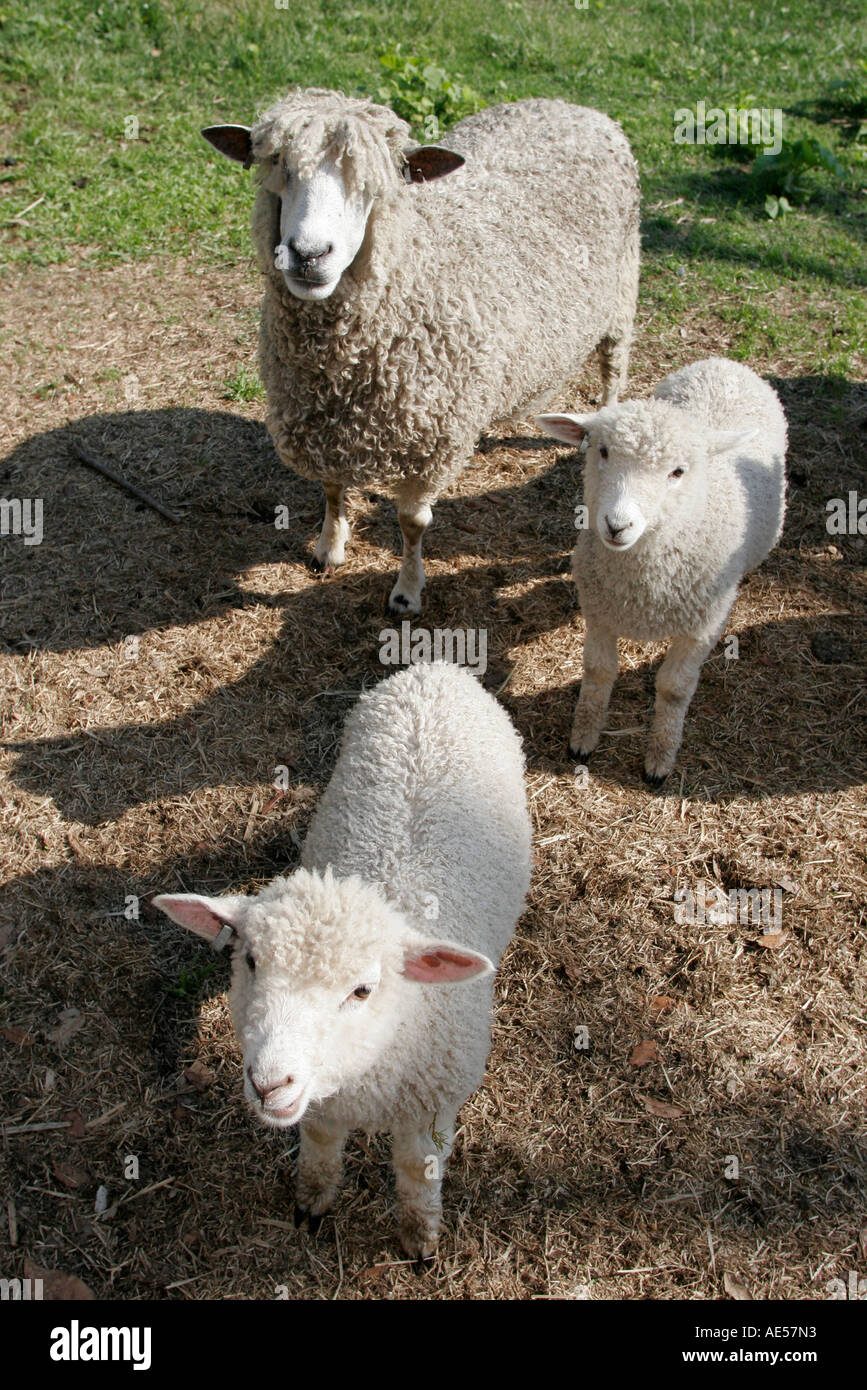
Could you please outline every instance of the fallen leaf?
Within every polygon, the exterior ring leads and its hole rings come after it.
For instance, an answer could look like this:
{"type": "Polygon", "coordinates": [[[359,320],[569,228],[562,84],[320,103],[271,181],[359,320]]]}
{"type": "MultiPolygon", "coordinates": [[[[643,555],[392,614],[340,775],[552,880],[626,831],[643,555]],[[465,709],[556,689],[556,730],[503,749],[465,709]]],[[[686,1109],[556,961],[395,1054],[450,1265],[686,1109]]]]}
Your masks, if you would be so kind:
{"type": "Polygon", "coordinates": [[[861,1230],[859,1234],[859,1242],[862,1256],[867,1257],[867,1224],[861,1230]]]}
{"type": "Polygon", "coordinates": [[[85,1137],[86,1131],[85,1123],[80,1113],[76,1110],[70,1110],[64,1114],[63,1119],[69,1123],[68,1133],[72,1138],[79,1139],[85,1137]]]}
{"type": "Polygon", "coordinates": [[[643,1039],[634,1048],[629,1060],[631,1066],[640,1067],[658,1059],[659,1055],[656,1042],[651,1039],[643,1039]]]}
{"type": "Polygon", "coordinates": [[[752,1296],[745,1286],[737,1282],[726,1272],[724,1275],[724,1288],[731,1298],[740,1301],[752,1301],[752,1296]]]}
{"type": "Polygon", "coordinates": [[[200,1091],[206,1090],[214,1081],[214,1075],[199,1059],[185,1069],[184,1074],[185,1079],[196,1089],[200,1091]]]}
{"type": "Polygon", "coordinates": [[[771,932],[762,934],[758,939],[758,944],[767,949],[779,949],[788,940],[789,932],[771,932]]]}
{"type": "Polygon", "coordinates": [[[41,1280],[43,1285],[43,1300],[48,1301],[73,1301],[82,1300],[95,1301],[95,1294],[77,1276],[58,1271],[41,1268],[26,1259],[24,1263],[24,1278],[41,1280]]]}
{"type": "Polygon", "coordinates": [[[682,1117],[687,1113],[682,1107],[671,1103],[661,1101],[640,1093],[639,1097],[648,1112],[657,1116],[664,1118],[674,1119],[682,1117]]]}
{"type": "Polygon", "coordinates": [[[792,879],[786,876],[782,876],[775,879],[775,884],[786,892],[793,894],[797,894],[799,887],[792,879]]]}
{"type": "Polygon", "coordinates": [[[76,1007],[69,1007],[61,1012],[57,1026],[46,1033],[47,1038],[62,1047],[72,1036],[84,1026],[85,1021],[84,1017],[76,1007]]]}
{"type": "Polygon", "coordinates": [[[672,997],[665,995],[656,995],[651,998],[649,1005],[651,1012],[655,1015],[660,1015],[672,1010],[677,1007],[679,1001],[672,997]]]}
{"type": "Polygon", "coordinates": [[[360,1281],[369,1282],[381,1278],[383,1274],[387,1271],[389,1267],[388,1263],[379,1263],[362,1270],[358,1276],[360,1281]]]}
{"type": "Polygon", "coordinates": [[[579,966],[569,963],[565,963],[563,968],[568,978],[573,981],[580,981],[582,977],[582,972],[579,966]]]}
{"type": "Polygon", "coordinates": [[[17,1026],[0,1028],[0,1034],[9,1042],[22,1047],[31,1047],[36,1040],[34,1036],[21,1027],[17,1026]]]}
{"type": "Polygon", "coordinates": [[[60,1162],[55,1162],[52,1166],[53,1175],[63,1186],[71,1190],[77,1190],[87,1185],[91,1179],[87,1170],[70,1163],[60,1162]]]}
{"type": "Polygon", "coordinates": [[[96,1193],[94,1205],[94,1210],[97,1215],[103,1214],[107,1210],[109,1203],[109,1195],[107,1187],[101,1184],[98,1188],[96,1193]]]}

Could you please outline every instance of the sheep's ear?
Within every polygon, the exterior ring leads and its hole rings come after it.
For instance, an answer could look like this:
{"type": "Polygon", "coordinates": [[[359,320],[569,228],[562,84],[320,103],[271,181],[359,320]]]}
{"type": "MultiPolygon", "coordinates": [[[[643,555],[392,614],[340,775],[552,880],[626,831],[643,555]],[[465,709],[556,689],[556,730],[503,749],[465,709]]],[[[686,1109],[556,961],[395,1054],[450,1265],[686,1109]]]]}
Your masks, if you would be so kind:
{"type": "Polygon", "coordinates": [[[253,162],[249,127],[230,124],[212,126],[201,130],[202,136],[227,158],[243,163],[246,168],[253,162]]]}
{"type": "Polygon", "coordinates": [[[708,448],[709,454],[713,455],[744,447],[758,436],[759,430],[753,429],[741,430],[715,431],[710,433],[708,448]]]}
{"type": "Polygon", "coordinates": [[[535,423],[545,434],[567,443],[574,444],[580,444],[587,433],[594,418],[593,416],[580,416],[572,414],[542,414],[535,417],[535,423]]]}
{"type": "Polygon", "coordinates": [[[170,917],[175,922],[207,940],[213,944],[223,930],[228,927],[234,933],[249,900],[243,895],[229,895],[211,898],[192,894],[163,894],[152,898],[153,905],[170,917]]]}
{"type": "Polygon", "coordinates": [[[493,972],[495,967],[488,957],[449,941],[426,941],[409,947],[405,955],[402,973],[408,979],[423,983],[440,983],[460,981],[493,972]]]}
{"type": "Polygon", "coordinates": [[[437,179],[457,170],[465,164],[465,158],[454,152],[435,145],[419,147],[405,152],[404,175],[407,182],[427,182],[437,179]]]}

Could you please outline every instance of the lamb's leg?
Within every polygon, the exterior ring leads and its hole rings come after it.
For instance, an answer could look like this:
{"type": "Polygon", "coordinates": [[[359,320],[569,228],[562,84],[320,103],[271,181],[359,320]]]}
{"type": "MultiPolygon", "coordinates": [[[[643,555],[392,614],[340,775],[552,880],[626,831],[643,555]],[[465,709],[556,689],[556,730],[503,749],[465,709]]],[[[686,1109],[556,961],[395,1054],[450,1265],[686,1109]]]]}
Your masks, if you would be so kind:
{"type": "Polygon", "coordinates": [[[454,1116],[438,1113],[430,1127],[421,1128],[417,1122],[396,1128],[393,1135],[392,1154],[398,1198],[401,1240],[406,1253],[419,1260],[432,1258],[437,1246],[441,1216],[441,1187],[446,1165],[454,1140],[454,1116]]]}
{"type": "Polygon", "coordinates": [[[599,742],[618,668],[617,634],[595,623],[587,622],[585,638],[582,680],[569,743],[570,752],[582,763],[586,761],[599,742]]]}
{"type": "Polygon", "coordinates": [[[710,638],[678,637],[671,643],[657,675],[654,716],[647,746],[643,778],[651,786],[660,786],[673,768],[682,739],[685,717],[698,682],[702,665],[716,644],[722,628],[710,638]]]}
{"type": "Polygon", "coordinates": [[[311,568],[316,572],[341,564],[345,557],[345,546],[350,534],[350,530],[345,510],[346,488],[340,484],[323,484],[326,502],[326,510],[321,532],[310,563],[311,568]]]}
{"type": "Polygon", "coordinates": [[[420,613],[422,608],[421,594],[425,584],[425,579],[421,556],[423,535],[432,518],[431,502],[436,498],[414,490],[405,489],[397,494],[398,518],[403,538],[403,552],[401,568],[397,581],[391,592],[388,605],[391,612],[404,615],[420,613]]]}
{"type": "Polygon", "coordinates": [[[315,1120],[302,1122],[295,1191],[296,1195],[295,1221],[298,1226],[305,1216],[309,1216],[311,1233],[318,1227],[320,1218],[332,1205],[340,1185],[343,1169],[343,1151],[348,1131],[341,1127],[330,1125],[320,1117],[315,1120]]]}

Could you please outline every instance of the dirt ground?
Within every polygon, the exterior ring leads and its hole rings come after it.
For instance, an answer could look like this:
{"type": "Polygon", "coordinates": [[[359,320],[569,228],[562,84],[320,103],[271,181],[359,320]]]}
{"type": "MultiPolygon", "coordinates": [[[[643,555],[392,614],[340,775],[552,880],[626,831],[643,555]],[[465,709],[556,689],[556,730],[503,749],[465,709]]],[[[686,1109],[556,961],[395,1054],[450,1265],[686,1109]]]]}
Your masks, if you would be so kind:
{"type": "MultiPolygon", "coordinates": [[[[445,1227],[437,1262],[419,1274],[397,1244],[386,1141],[351,1140],[344,1192],[315,1239],[292,1227],[292,1139],[260,1130],[244,1106],[224,992],[229,967],[147,905],[155,891],[248,889],[292,866],[357,691],[388,673],[377,657],[399,535],[392,502],[355,496],[348,564],[324,579],[305,567],[321,518],[318,489],[283,470],[263,429],[264,406],[223,400],[223,383],[253,360],[259,289],[253,270],[155,261],[107,270],[73,264],[4,276],[0,494],[45,499],[42,545],[4,536],[0,632],[2,736],[2,1113],[0,1269],[8,1277],[42,1269],[79,1277],[98,1298],[273,1298],[279,1285],[292,1297],[712,1299],[743,1289],[756,1298],[826,1299],[828,1280],[867,1273],[867,1138],[865,1132],[867,750],[864,739],[867,543],[825,531],[825,501],[864,487],[865,387],[840,395],[790,360],[752,362],[778,386],[791,423],[789,516],[781,545],[743,588],[728,629],[740,639],[737,660],[721,645],[704,667],[676,772],[662,795],[639,780],[658,651],[626,645],[606,736],[583,782],[565,755],[583,636],[568,569],[579,461],[522,423],[484,438],[471,468],[438,506],[426,544],[426,627],[487,629],[488,675],[526,741],[537,864],[529,904],[499,975],[493,1049],[485,1085],[467,1104],[444,1190],[445,1227]],[[676,892],[779,887],[783,921],[768,941],[758,921],[683,921],[676,892]],[[184,516],[172,525],[87,469],[70,451],[75,438],[184,516]],[[290,768],[290,789],[278,797],[272,782],[277,764],[290,768]],[[277,504],[290,508],[288,530],[272,524],[277,504]]],[[[676,331],[640,324],[630,389],[644,395],[666,370],[729,345],[713,309],[676,331]]],[[[587,406],[599,383],[591,363],[569,405],[587,406]]]]}

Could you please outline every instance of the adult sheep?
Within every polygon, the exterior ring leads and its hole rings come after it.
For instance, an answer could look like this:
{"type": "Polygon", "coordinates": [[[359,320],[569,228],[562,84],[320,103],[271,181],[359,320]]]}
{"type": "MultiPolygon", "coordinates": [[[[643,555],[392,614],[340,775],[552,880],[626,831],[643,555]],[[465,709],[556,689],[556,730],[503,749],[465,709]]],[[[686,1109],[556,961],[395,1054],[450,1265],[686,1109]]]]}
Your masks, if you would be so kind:
{"type": "Polygon", "coordinates": [[[272,882],[255,896],[162,895],[153,902],[181,925],[214,942],[224,931],[235,943],[230,1004],[244,1054],[244,1092],[258,1119],[277,1128],[301,1123],[295,1217],[310,1216],[312,1228],[331,1206],[340,1183],[344,1143],[350,1130],[391,1131],[403,1244],[413,1257],[429,1257],[436,1247],[441,1211],[440,1187],[460,1107],[482,1081],[489,1045],[493,971],[510,940],[530,882],[531,837],[520,740],[503,708],[466,670],[443,663],[411,666],[364,694],[347,721],[340,756],[304,843],[301,870],[272,882]]]}
{"type": "Polygon", "coordinates": [[[780,537],[785,512],[787,425],[781,403],[771,386],[744,364],[714,357],[687,366],[665,377],[649,400],[624,402],[591,415],[541,415],[536,421],[546,432],[567,443],[585,443],[584,496],[590,525],[582,530],[573,554],[573,572],[586,625],[583,676],[570,739],[570,750],[583,764],[599,742],[618,666],[618,635],[642,641],[671,640],[657,676],[655,712],[645,758],[644,779],[659,787],[674,767],[687,711],[704,662],[723,633],[742,577],[762,562],[780,537]]]}
{"type": "Polygon", "coordinates": [[[597,111],[554,100],[535,99],[492,107],[462,121],[438,146],[412,147],[408,125],[385,106],[319,89],[294,90],[264,113],[255,126],[212,126],[202,133],[225,156],[257,167],[259,187],[253,214],[253,237],[266,284],[260,336],[260,368],[268,397],[267,424],[282,461],[301,475],[322,482],[327,502],[324,524],[311,561],[316,571],[341,563],[350,531],[344,506],[347,486],[374,489],[395,495],[403,541],[402,566],[388,603],[395,613],[418,613],[424,582],[420,547],[434,501],[471,459],[478,435],[494,421],[546,403],[571,380],[594,348],[600,353],[604,403],[612,403],[625,383],[639,273],[639,190],[636,164],[620,126],[597,111]]]}

